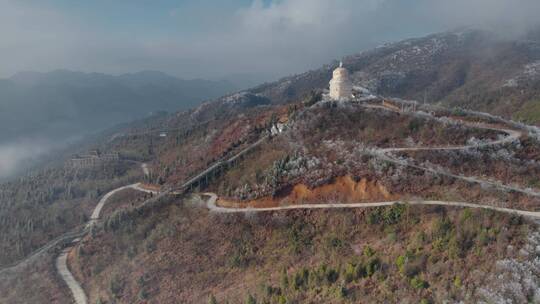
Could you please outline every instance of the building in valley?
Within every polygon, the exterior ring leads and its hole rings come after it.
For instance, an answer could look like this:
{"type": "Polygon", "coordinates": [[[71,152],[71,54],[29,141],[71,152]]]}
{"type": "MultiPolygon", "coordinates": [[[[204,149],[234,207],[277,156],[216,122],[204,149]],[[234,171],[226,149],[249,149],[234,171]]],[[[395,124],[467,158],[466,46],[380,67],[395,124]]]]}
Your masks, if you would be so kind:
{"type": "Polygon", "coordinates": [[[118,153],[111,153],[103,154],[98,150],[94,150],[87,154],[81,155],[77,155],[72,158],[68,161],[68,166],[74,168],[89,168],[94,167],[113,162],[120,160],[120,157],[118,153]]]}

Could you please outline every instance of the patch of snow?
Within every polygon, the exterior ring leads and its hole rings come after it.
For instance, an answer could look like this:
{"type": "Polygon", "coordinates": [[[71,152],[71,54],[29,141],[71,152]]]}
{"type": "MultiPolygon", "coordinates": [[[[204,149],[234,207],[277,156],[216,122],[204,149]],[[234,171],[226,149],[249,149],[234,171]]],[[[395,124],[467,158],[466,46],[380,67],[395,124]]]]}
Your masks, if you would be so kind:
{"type": "Polygon", "coordinates": [[[516,78],[513,78],[506,80],[503,85],[503,87],[517,87],[518,85],[518,80],[516,78]]]}
{"type": "Polygon", "coordinates": [[[540,74],[540,60],[537,61],[533,62],[525,65],[523,74],[524,73],[527,76],[532,77],[536,76],[540,74]]]}
{"type": "Polygon", "coordinates": [[[528,81],[532,81],[536,80],[540,78],[540,60],[538,60],[524,65],[521,71],[516,74],[513,78],[508,79],[504,82],[503,87],[516,87],[523,83],[528,81]]]}
{"type": "Polygon", "coordinates": [[[478,289],[478,296],[483,299],[479,303],[540,303],[540,231],[533,231],[528,238],[528,243],[520,250],[519,254],[522,258],[510,258],[501,260],[496,262],[496,269],[491,273],[487,279],[487,285],[478,289]]]}
{"type": "Polygon", "coordinates": [[[249,94],[249,93],[244,91],[242,92],[236,93],[234,94],[224,98],[224,103],[230,104],[234,104],[242,102],[249,94]]]}

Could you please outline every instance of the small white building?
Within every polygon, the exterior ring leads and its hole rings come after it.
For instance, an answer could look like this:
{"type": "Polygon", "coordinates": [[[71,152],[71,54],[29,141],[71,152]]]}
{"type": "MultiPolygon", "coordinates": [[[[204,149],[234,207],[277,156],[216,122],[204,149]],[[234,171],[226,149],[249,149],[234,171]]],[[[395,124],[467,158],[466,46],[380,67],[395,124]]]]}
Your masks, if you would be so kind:
{"type": "Polygon", "coordinates": [[[271,129],[271,135],[276,135],[283,132],[285,130],[286,126],[285,124],[281,123],[277,122],[279,123],[274,124],[271,129]]]}
{"type": "Polygon", "coordinates": [[[348,70],[343,67],[343,63],[341,61],[339,67],[333,71],[333,77],[330,82],[330,91],[329,95],[331,99],[335,100],[348,99],[352,98],[352,83],[350,79],[348,70]]]}

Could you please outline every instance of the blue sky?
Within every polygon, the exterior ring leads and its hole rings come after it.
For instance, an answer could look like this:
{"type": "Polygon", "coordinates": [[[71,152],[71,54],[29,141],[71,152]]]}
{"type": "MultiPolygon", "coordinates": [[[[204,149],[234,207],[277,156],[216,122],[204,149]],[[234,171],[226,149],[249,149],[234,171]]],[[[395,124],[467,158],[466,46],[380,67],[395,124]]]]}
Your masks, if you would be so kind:
{"type": "Polygon", "coordinates": [[[236,74],[245,74],[262,80],[304,71],[382,43],[431,33],[462,26],[481,26],[516,33],[538,23],[537,13],[540,9],[540,0],[266,0],[0,0],[0,77],[7,77],[19,71],[28,70],[47,71],[57,69],[65,69],[116,74],[144,70],[159,70],[184,78],[203,78],[214,79],[236,74]]]}

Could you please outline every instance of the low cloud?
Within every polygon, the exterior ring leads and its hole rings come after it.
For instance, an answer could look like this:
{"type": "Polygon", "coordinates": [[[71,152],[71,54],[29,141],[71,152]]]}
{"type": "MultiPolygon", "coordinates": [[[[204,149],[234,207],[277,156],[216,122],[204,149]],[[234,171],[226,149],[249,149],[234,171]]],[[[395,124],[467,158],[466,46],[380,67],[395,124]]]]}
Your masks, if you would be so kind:
{"type": "Polygon", "coordinates": [[[50,151],[51,147],[50,143],[35,141],[26,140],[17,142],[5,144],[0,144],[0,179],[7,178],[28,168],[29,165],[45,154],[50,151]]]}
{"type": "Polygon", "coordinates": [[[205,76],[214,72],[226,73],[228,71],[244,72],[255,71],[259,73],[286,74],[298,72],[317,67],[333,59],[387,42],[466,26],[492,30],[502,35],[518,36],[539,25],[539,18],[535,15],[540,9],[540,0],[457,0],[453,1],[433,0],[413,0],[409,1],[395,0],[291,0],[273,1],[266,6],[261,0],[255,0],[250,7],[240,9],[230,16],[232,20],[223,27],[209,30],[192,41],[168,41],[161,45],[155,45],[156,50],[165,49],[171,54],[177,54],[176,60],[196,63],[205,76]]]}

